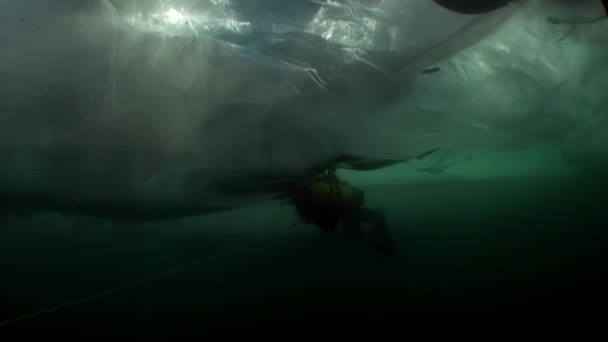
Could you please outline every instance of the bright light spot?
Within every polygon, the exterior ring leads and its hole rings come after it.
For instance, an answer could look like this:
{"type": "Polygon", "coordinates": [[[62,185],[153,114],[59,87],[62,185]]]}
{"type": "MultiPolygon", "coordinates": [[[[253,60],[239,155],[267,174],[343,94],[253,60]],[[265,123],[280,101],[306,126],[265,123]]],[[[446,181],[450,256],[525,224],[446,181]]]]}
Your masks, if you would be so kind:
{"type": "Polygon", "coordinates": [[[176,24],[180,22],[184,21],[185,17],[184,16],[181,12],[174,9],[175,8],[170,8],[165,14],[168,23],[172,24],[176,24]]]}
{"type": "Polygon", "coordinates": [[[505,53],[510,53],[511,51],[511,49],[507,46],[506,45],[501,43],[497,43],[496,46],[497,50],[498,50],[505,53]]]}
{"type": "MultiPolygon", "coordinates": [[[[158,32],[176,34],[192,34],[196,35],[200,32],[213,32],[217,30],[229,30],[235,32],[241,32],[251,25],[249,22],[239,21],[231,17],[229,12],[208,11],[190,12],[182,8],[171,7],[167,9],[166,7],[160,11],[155,13],[147,14],[138,13],[128,18],[132,27],[149,32],[158,32]]],[[[215,0],[220,4],[228,0],[215,0]]]]}

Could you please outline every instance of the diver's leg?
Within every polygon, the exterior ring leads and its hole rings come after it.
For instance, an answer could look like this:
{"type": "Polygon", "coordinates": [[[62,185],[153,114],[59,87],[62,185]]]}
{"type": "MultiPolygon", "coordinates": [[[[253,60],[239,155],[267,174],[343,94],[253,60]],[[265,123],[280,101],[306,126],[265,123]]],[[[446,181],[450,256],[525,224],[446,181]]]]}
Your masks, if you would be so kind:
{"type": "Polygon", "coordinates": [[[373,235],[374,241],[377,251],[384,255],[392,255],[394,251],[393,243],[388,231],[388,226],[385,215],[382,209],[377,209],[373,210],[366,208],[362,208],[361,211],[362,219],[370,223],[373,227],[373,235]]]}
{"type": "Polygon", "coordinates": [[[333,212],[317,208],[312,207],[308,204],[304,204],[296,203],[295,207],[296,211],[299,216],[305,223],[312,224],[316,226],[321,230],[328,233],[334,233],[336,230],[339,224],[340,217],[333,212]]]}
{"type": "Polygon", "coordinates": [[[340,221],[340,217],[331,213],[327,213],[323,215],[319,215],[317,218],[317,225],[322,231],[330,233],[334,233],[337,229],[339,225],[340,221]]]}
{"type": "Polygon", "coordinates": [[[343,224],[342,226],[344,238],[346,241],[350,241],[359,240],[362,235],[360,219],[357,215],[351,214],[343,218],[343,224]]]}

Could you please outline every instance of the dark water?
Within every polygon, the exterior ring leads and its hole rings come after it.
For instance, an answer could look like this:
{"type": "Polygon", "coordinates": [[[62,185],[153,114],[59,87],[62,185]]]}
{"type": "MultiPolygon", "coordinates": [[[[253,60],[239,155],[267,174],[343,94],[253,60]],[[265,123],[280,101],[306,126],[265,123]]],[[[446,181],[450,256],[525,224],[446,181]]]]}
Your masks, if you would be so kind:
{"type": "Polygon", "coordinates": [[[413,184],[371,186],[366,189],[370,204],[386,207],[398,250],[393,258],[382,258],[374,253],[369,236],[351,246],[303,225],[294,226],[291,208],[272,206],[232,213],[184,230],[177,222],[153,226],[108,226],[94,229],[90,221],[78,220],[69,233],[48,232],[44,219],[19,222],[21,226],[3,227],[1,246],[2,289],[0,321],[83,298],[184,265],[189,268],[100,297],[1,326],[0,333],[60,332],[69,334],[84,328],[92,335],[102,332],[148,334],[161,330],[201,333],[216,327],[275,329],[281,327],[352,327],[356,325],[394,327],[413,325],[422,320],[518,317],[524,315],[562,318],[590,313],[588,307],[599,309],[606,303],[604,273],[606,263],[605,196],[608,187],[600,170],[573,177],[554,178],[474,180],[440,178],[435,181],[413,184]]]}

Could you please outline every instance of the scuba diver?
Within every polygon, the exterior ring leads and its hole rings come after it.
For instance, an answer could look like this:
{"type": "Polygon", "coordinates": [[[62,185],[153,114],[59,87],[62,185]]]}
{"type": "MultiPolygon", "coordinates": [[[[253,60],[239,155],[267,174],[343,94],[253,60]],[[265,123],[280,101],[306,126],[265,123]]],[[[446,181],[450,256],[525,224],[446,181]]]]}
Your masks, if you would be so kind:
{"type": "MultiPolygon", "coordinates": [[[[365,158],[346,154],[334,158],[319,165],[311,170],[311,179],[301,180],[290,185],[281,192],[289,198],[286,202],[292,204],[301,219],[305,222],[316,226],[326,233],[342,233],[345,240],[352,241],[362,237],[362,224],[371,225],[374,243],[377,251],[382,255],[389,256],[394,253],[394,246],[389,234],[389,227],[383,210],[379,208],[371,209],[364,206],[365,198],[363,191],[340,179],[336,174],[337,168],[342,168],[360,171],[367,171],[376,170],[401,163],[407,163],[410,158],[400,159],[381,159],[365,158]]],[[[418,155],[415,159],[422,159],[440,150],[435,148],[418,155]]]]}
{"type": "Polygon", "coordinates": [[[315,225],[323,231],[330,233],[337,233],[341,224],[341,232],[346,241],[358,240],[362,234],[362,224],[368,223],[372,226],[374,241],[377,250],[380,254],[388,256],[393,254],[393,245],[388,233],[388,228],[383,209],[371,209],[364,207],[364,195],[361,190],[353,187],[348,183],[339,179],[336,174],[335,169],[329,169],[322,172],[311,180],[295,186],[291,194],[291,201],[300,217],[304,222],[315,225]]]}
{"type": "Polygon", "coordinates": [[[393,243],[389,235],[388,224],[382,209],[372,209],[364,207],[365,197],[363,191],[352,186],[348,183],[339,179],[335,172],[339,168],[360,171],[369,171],[376,170],[402,163],[406,163],[412,159],[422,159],[437,152],[440,148],[434,148],[411,158],[403,158],[393,159],[364,157],[348,154],[342,154],[320,162],[295,177],[279,177],[266,174],[257,175],[260,182],[250,180],[239,182],[233,179],[214,184],[221,193],[243,196],[270,194],[272,198],[283,204],[293,205],[300,218],[306,223],[314,225],[324,232],[331,233],[342,233],[346,241],[353,241],[362,237],[362,224],[371,225],[376,249],[382,255],[392,255],[394,251],[393,243]]]}

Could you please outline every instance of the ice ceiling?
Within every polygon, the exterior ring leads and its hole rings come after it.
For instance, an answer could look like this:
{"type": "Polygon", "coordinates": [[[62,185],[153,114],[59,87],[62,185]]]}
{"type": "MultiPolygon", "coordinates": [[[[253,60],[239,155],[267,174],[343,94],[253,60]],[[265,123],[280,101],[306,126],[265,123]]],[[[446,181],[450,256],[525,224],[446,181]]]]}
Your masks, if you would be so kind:
{"type": "Polygon", "coordinates": [[[608,47],[608,21],[600,1],[518,0],[499,10],[481,15],[461,15],[447,10],[428,0],[76,0],[0,0],[0,161],[0,198],[10,202],[36,203],[35,208],[50,203],[152,207],[170,206],[195,208],[217,203],[213,183],[268,173],[278,177],[297,174],[322,161],[347,153],[376,158],[404,158],[436,147],[472,150],[515,149],[548,142],[561,151],[565,164],[604,158],[608,141],[608,47]]]}

